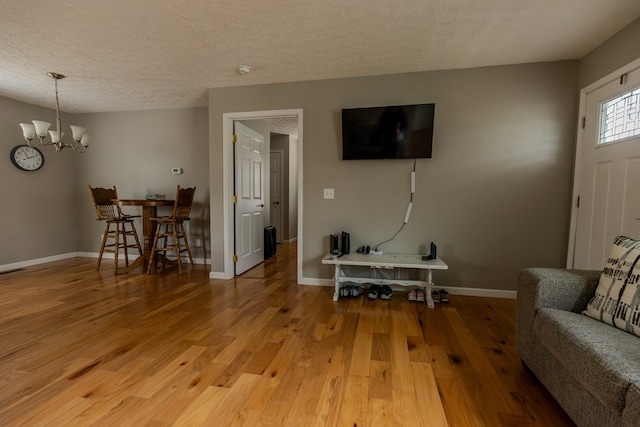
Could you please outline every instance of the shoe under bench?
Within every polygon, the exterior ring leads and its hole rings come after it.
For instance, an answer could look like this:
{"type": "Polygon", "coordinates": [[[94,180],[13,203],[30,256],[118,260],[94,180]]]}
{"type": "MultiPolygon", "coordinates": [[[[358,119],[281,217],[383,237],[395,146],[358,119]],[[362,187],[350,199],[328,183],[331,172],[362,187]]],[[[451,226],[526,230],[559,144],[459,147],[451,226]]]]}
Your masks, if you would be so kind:
{"type": "Polygon", "coordinates": [[[335,291],[334,289],[333,301],[339,301],[340,284],[345,282],[364,283],[383,285],[418,286],[424,290],[428,307],[434,309],[434,302],[431,295],[434,286],[432,274],[432,270],[448,270],[448,265],[439,258],[428,260],[422,260],[423,255],[407,254],[393,254],[389,253],[377,254],[350,253],[341,255],[327,255],[322,259],[322,264],[333,265],[335,269],[334,280],[335,291]],[[347,276],[344,271],[343,266],[356,266],[388,271],[399,269],[416,269],[420,271],[420,280],[412,280],[376,277],[347,276]]]}

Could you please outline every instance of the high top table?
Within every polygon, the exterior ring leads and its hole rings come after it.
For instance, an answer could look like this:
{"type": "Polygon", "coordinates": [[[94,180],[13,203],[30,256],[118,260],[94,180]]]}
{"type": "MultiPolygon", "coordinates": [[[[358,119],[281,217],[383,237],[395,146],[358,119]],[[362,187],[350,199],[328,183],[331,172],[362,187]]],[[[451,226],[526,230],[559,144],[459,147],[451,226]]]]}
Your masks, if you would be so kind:
{"type": "Polygon", "coordinates": [[[122,206],[142,206],[143,235],[144,239],[143,246],[143,256],[136,259],[129,267],[119,268],[124,273],[128,272],[142,265],[146,271],[150,258],[152,250],[156,228],[151,218],[157,217],[157,207],[162,206],[174,206],[174,200],[160,200],[138,199],[115,199],[112,203],[122,206]]]}
{"type": "Polygon", "coordinates": [[[372,254],[351,253],[339,256],[329,254],[323,258],[322,263],[335,266],[335,289],[332,301],[338,301],[339,295],[340,283],[347,282],[381,284],[391,284],[403,286],[418,286],[424,290],[427,304],[429,308],[435,308],[431,293],[433,286],[432,270],[447,270],[449,266],[439,258],[426,261],[422,260],[422,255],[385,253],[380,255],[372,254]],[[342,266],[356,266],[389,271],[396,269],[415,269],[420,270],[421,280],[412,280],[376,277],[345,276],[342,266]]]}

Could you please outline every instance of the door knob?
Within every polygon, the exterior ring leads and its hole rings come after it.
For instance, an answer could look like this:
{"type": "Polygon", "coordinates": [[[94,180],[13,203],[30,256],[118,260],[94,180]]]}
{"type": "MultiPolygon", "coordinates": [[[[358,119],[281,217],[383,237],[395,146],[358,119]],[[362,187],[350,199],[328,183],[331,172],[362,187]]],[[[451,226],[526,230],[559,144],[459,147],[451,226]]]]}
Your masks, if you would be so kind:
{"type": "Polygon", "coordinates": [[[261,204],[257,205],[257,207],[263,208],[264,206],[264,204],[261,204]]]}
{"type": "Polygon", "coordinates": [[[272,204],[279,205],[279,202],[277,201],[276,202],[272,202],[274,203],[272,204]]]}

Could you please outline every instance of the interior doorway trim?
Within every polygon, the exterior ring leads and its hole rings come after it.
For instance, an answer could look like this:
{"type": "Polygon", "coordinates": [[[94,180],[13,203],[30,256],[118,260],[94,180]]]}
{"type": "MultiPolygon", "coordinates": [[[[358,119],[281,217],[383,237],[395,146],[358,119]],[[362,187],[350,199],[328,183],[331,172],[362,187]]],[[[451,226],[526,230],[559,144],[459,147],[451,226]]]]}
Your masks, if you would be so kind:
{"type": "MultiPolygon", "coordinates": [[[[297,192],[298,196],[297,251],[297,282],[302,283],[303,212],[303,109],[286,109],[284,110],[275,110],[228,113],[223,113],[223,141],[231,141],[233,133],[233,122],[241,120],[256,120],[283,117],[297,117],[298,127],[297,157],[298,165],[298,172],[297,177],[298,187],[297,192]]],[[[233,158],[233,144],[224,142],[223,147],[223,230],[224,254],[224,268],[222,277],[216,274],[216,278],[229,279],[234,278],[234,267],[233,263],[234,241],[233,208],[232,198],[233,192],[233,175],[234,171],[233,158]]]]}

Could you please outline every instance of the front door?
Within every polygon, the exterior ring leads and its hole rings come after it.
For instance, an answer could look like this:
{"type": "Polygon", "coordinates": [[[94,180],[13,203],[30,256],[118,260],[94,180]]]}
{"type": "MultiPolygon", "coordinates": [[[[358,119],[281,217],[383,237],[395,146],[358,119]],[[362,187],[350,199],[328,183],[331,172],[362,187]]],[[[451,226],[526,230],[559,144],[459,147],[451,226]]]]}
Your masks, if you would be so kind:
{"type": "Polygon", "coordinates": [[[601,270],[604,266],[615,237],[620,234],[633,238],[640,238],[640,69],[636,69],[586,94],[584,129],[580,150],[581,156],[576,177],[579,182],[579,197],[576,201],[577,214],[573,268],[601,270]]]}
{"type": "Polygon", "coordinates": [[[235,253],[236,257],[235,268],[235,274],[239,275],[260,263],[264,261],[264,180],[263,153],[264,137],[241,123],[234,121],[234,133],[236,137],[235,150],[235,253]]]}

